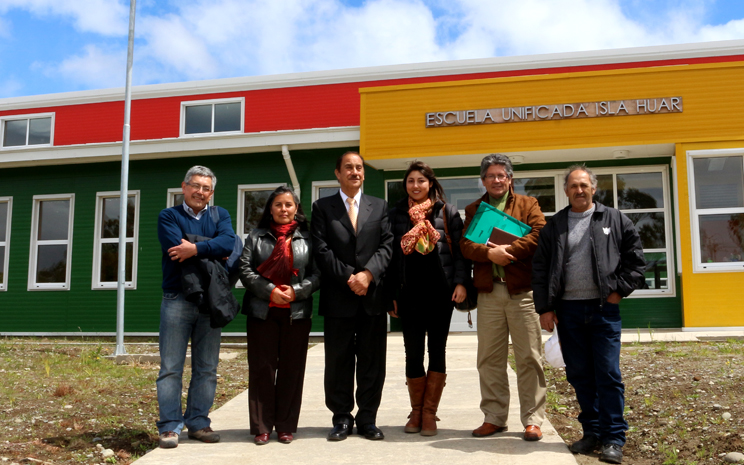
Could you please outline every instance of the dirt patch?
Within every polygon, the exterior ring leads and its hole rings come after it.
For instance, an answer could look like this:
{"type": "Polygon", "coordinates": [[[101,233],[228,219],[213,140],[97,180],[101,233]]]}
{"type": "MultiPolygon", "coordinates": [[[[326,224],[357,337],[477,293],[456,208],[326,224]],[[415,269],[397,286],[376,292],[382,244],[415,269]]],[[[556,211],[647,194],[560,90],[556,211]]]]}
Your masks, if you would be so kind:
{"type": "MultiPolygon", "coordinates": [[[[105,356],[113,354],[115,346],[109,340],[75,345],[43,340],[5,339],[0,342],[0,429],[3,433],[0,442],[0,460],[7,459],[8,463],[36,463],[45,462],[57,464],[102,463],[128,464],[157,446],[156,424],[158,412],[155,383],[159,369],[159,364],[145,363],[116,364],[105,356]],[[100,453],[102,449],[111,449],[115,456],[104,459],[100,453]]],[[[223,352],[235,352],[235,358],[221,359],[218,368],[218,383],[214,408],[217,408],[247,388],[247,364],[245,350],[223,348],[223,352]]],[[[127,344],[126,349],[131,354],[157,353],[157,345],[127,344]]],[[[183,392],[187,391],[191,371],[186,367],[183,392]]]]}
{"type": "MultiPolygon", "coordinates": [[[[624,452],[624,463],[636,465],[711,464],[725,463],[723,458],[727,453],[744,451],[744,340],[730,340],[719,342],[629,344],[622,347],[620,364],[625,385],[626,417],[630,427],[624,452]]],[[[568,445],[582,437],[581,427],[577,420],[579,409],[573,388],[567,383],[564,370],[547,367],[548,397],[548,417],[568,445]]],[[[576,456],[580,465],[599,463],[597,453],[589,456],[576,456]]]]}

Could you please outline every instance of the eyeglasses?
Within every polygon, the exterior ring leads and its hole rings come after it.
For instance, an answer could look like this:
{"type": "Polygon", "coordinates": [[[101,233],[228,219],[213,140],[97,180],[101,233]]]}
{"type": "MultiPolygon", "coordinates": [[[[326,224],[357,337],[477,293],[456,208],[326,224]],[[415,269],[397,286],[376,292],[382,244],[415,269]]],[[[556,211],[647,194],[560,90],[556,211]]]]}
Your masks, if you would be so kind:
{"type": "Polygon", "coordinates": [[[187,183],[189,182],[185,183],[192,188],[198,191],[200,191],[208,195],[211,191],[212,193],[212,188],[209,186],[203,186],[199,184],[193,183],[187,183]]]}
{"type": "Polygon", "coordinates": [[[493,182],[495,180],[499,182],[503,182],[508,179],[508,176],[504,175],[486,175],[485,180],[489,182],[493,182]]]}

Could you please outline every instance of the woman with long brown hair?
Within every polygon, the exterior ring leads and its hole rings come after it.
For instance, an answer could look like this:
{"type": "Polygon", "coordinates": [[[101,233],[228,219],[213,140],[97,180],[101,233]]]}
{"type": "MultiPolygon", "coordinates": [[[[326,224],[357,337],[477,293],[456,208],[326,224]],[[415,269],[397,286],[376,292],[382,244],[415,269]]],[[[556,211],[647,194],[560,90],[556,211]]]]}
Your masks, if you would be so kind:
{"type": "Polygon", "coordinates": [[[280,186],[270,195],[258,226],[247,237],[241,258],[240,279],[246,289],[243,301],[243,313],[247,315],[247,340],[248,344],[250,429],[257,445],[267,444],[271,433],[275,427],[280,443],[290,443],[297,428],[300,410],[312,312],[312,294],[320,285],[320,271],[313,265],[311,237],[306,219],[296,194],[288,187],[280,186]]]}
{"type": "Polygon", "coordinates": [[[459,244],[463,229],[463,222],[455,206],[445,202],[444,190],[429,166],[417,160],[411,164],[404,176],[404,184],[408,196],[396,204],[389,216],[394,236],[392,261],[388,271],[394,307],[389,315],[401,319],[406,356],[406,376],[412,410],[405,428],[406,433],[418,433],[428,436],[437,434],[436,414],[446,379],[445,348],[454,304],[465,300],[466,292],[464,284],[470,273],[470,264],[461,254],[459,244]],[[428,346],[429,360],[428,370],[424,370],[424,351],[428,346]]]}

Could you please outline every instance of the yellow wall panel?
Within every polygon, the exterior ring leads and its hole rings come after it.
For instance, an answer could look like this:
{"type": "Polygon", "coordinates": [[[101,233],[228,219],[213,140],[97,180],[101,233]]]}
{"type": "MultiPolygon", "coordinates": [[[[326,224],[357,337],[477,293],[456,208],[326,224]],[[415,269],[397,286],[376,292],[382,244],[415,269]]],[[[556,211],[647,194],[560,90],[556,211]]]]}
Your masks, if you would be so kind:
{"type": "Polygon", "coordinates": [[[744,272],[720,273],[693,273],[693,258],[690,201],[691,192],[688,180],[687,151],[737,148],[744,146],[742,142],[729,141],[716,143],[696,143],[680,144],[676,145],[677,177],[679,200],[680,241],[682,257],[680,265],[682,272],[681,280],[684,327],[705,327],[744,326],[744,300],[741,299],[742,289],[744,285],[744,272]]]}
{"type": "Polygon", "coordinates": [[[744,139],[742,111],[744,107],[744,62],[680,66],[493,79],[361,89],[361,149],[365,158],[371,159],[480,153],[496,151],[523,151],[623,145],[632,145],[744,139]],[[605,117],[432,128],[425,128],[425,114],[432,112],[662,97],[682,96],[683,100],[683,113],[677,113],[605,117]]]}

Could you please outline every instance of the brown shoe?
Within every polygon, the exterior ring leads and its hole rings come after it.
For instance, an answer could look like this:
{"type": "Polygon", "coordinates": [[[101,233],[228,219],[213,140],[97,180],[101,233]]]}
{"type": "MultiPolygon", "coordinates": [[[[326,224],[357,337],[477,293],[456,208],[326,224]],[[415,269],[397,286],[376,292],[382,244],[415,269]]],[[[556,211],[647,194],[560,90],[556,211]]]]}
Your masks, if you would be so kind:
{"type": "Polygon", "coordinates": [[[262,433],[254,436],[254,443],[257,445],[263,445],[268,444],[269,440],[269,433],[262,433]]]}
{"type": "Polygon", "coordinates": [[[508,426],[497,426],[490,423],[484,422],[481,426],[472,431],[472,436],[477,437],[483,437],[490,436],[496,433],[500,433],[504,432],[508,430],[508,426]]]}
{"type": "Polygon", "coordinates": [[[444,387],[447,375],[443,373],[427,371],[427,380],[423,403],[421,429],[420,434],[423,436],[433,436],[437,434],[437,426],[436,422],[440,420],[436,415],[444,387]]]}
{"type": "Polygon", "coordinates": [[[277,432],[279,442],[284,444],[288,444],[292,442],[293,440],[293,435],[292,433],[284,432],[277,432]]]}
{"type": "Polygon", "coordinates": [[[218,433],[214,432],[210,427],[206,427],[199,430],[192,432],[190,429],[188,432],[188,438],[198,440],[207,443],[216,443],[220,441],[220,437],[218,433]]]}
{"type": "Polygon", "coordinates": [[[525,430],[524,435],[524,441],[538,441],[542,439],[542,434],[539,426],[532,425],[528,425],[525,430]]]}
{"type": "Polygon", "coordinates": [[[427,380],[426,376],[416,378],[406,378],[412,411],[408,416],[409,420],[405,426],[404,431],[407,433],[417,433],[421,431],[421,427],[422,409],[427,380]]]}

